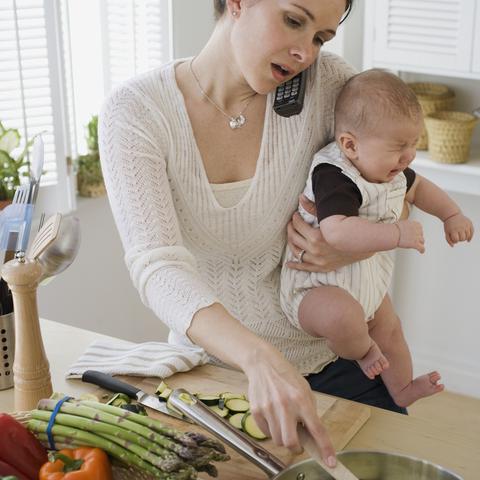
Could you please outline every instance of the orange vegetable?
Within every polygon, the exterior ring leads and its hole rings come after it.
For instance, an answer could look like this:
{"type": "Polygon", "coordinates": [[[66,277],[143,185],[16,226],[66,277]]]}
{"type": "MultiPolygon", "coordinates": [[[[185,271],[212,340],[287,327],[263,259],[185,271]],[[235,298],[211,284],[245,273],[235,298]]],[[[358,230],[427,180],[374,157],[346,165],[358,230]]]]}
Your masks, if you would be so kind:
{"type": "Polygon", "coordinates": [[[50,460],[41,467],[39,474],[39,480],[113,480],[112,472],[108,457],[104,451],[97,448],[83,447],[75,449],[63,449],[58,452],[54,452],[49,456],[50,460]]]}

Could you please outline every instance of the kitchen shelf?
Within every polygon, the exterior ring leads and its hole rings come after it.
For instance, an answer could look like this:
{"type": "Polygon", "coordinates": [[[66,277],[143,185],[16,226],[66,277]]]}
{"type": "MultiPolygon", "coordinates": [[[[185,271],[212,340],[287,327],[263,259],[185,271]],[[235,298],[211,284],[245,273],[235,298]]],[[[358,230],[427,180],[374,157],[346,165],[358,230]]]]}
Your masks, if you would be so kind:
{"type": "Polygon", "coordinates": [[[446,191],[480,196],[480,149],[472,151],[469,161],[463,164],[446,164],[433,161],[430,157],[428,151],[417,151],[417,155],[411,166],[417,172],[421,175],[430,180],[446,191]]]}

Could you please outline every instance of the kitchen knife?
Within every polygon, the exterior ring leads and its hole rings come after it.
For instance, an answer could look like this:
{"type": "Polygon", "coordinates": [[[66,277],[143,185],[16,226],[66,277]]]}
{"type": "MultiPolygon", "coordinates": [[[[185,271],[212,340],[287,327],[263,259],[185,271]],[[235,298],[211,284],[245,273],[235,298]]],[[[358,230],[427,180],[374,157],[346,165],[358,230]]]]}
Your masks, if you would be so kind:
{"type": "Polygon", "coordinates": [[[82,382],[91,383],[115,393],[122,393],[135,400],[142,405],[150,408],[162,413],[186,422],[193,423],[191,420],[167,407],[166,402],[161,400],[155,395],[149,394],[134,386],[119,380],[110,375],[94,370],[86,370],[82,376],[82,382]]]}

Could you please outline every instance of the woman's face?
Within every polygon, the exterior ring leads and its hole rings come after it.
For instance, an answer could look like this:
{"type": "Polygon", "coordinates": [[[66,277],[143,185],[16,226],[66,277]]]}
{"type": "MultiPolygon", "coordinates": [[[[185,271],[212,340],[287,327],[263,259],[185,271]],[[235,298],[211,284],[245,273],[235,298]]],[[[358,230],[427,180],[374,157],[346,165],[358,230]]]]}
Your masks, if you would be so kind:
{"type": "Polygon", "coordinates": [[[244,0],[240,3],[241,9],[235,18],[231,35],[233,56],[237,67],[251,88],[262,95],[273,90],[280,84],[292,78],[314,62],[322,45],[333,38],[346,7],[346,0],[244,0]]]}

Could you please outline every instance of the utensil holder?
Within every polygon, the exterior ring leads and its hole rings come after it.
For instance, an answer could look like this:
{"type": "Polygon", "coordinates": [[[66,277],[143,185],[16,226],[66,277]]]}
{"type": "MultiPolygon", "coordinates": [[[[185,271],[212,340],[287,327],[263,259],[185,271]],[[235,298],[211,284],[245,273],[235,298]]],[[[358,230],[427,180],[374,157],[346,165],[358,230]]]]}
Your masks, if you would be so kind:
{"type": "Polygon", "coordinates": [[[0,390],[4,390],[14,387],[14,382],[13,367],[15,347],[15,335],[14,314],[13,312],[0,316],[0,390]]]}
{"type": "Polygon", "coordinates": [[[35,408],[38,401],[43,398],[47,398],[53,393],[49,365],[44,348],[40,329],[36,293],[38,284],[43,272],[43,268],[37,261],[23,258],[16,258],[3,265],[2,275],[12,291],[15,316],[15,359],[13,364],[14,382],[14,406],[16,411],[23,411],[35,408]]]}

